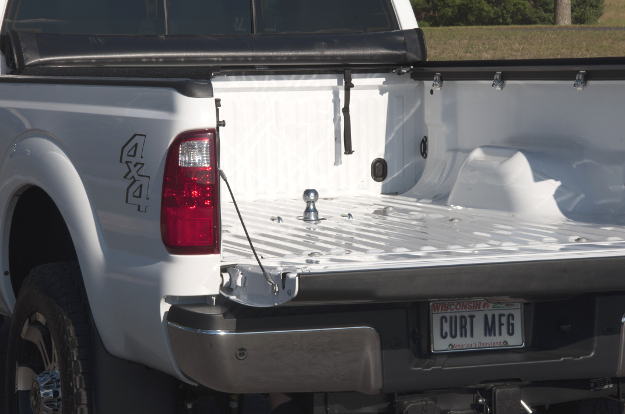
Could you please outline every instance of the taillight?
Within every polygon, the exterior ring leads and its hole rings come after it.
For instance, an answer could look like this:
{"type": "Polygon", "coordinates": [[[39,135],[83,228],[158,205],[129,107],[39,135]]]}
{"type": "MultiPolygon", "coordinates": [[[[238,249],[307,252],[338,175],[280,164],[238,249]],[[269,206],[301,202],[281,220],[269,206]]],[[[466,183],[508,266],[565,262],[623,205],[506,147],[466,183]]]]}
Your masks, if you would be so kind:
{"type": "Polygon", "coordinates": [[[219,184],[216,160],[215,130],[187,131],[176,138],[168,151],[165,167],[162,196],[161,227],[162,240],[168,251],[175,254],[219,254],[220,231],[219,214],[219,184]]]}

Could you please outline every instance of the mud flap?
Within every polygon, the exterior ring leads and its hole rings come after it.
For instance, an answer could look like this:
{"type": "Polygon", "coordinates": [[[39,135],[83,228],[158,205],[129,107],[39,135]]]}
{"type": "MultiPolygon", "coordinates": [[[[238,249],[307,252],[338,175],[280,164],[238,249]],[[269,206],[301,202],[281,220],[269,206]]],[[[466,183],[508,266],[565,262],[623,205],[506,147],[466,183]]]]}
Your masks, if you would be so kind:
{"type": "Polygon", "coordinates": [[[94,375],[92,389],[94,405],[94,413],[99,414],[173,414],[177,412],[179,397],[179,381],[168,375],[139,364],[114,357],[105,350],[97,330],[92,325],[92,362],[94,370],[94,375]]]}

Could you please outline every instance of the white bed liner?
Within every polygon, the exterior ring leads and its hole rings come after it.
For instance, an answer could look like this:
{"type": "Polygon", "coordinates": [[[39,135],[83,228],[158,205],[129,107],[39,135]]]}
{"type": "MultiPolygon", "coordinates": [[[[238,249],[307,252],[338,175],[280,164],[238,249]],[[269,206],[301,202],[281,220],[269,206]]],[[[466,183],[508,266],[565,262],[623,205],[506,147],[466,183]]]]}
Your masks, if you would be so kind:
{"type": "Polygon", "coordinates": [[[226,172],[266,271],[264,275],[255,261],[227,192],[222,191],[222,294],[250,306],[273,306],[290,301],[299,302],[386,301],[501,296],[511,297],[625,290],[621,269],[625,268],[625,152],[621,131],[625,131],[625,118],[619,110],[625,102],[617,92],[623,81],[596,82],[581,93],[565,81],[509,81],[504,92],[492,90],[492,81],[446,81],[444,89],[430,92],[429,83],[409,82],[409,78],[373,74],[355,78],[352,124],[356,154],[344,156],[341,149],[341,80],[333,77],[276,79],[230,78],[215,83],[216,96],[223,96],[223,115],[234,127],[222,130],[222,167],[226,172]],[[319,191],[317,207],[324,220],[314,226],[297,219],[306,209],[300,195],[309,187],[319,191]],[[371,162],[380,157],[388,162],[388,177],[379,184],[370,178],[371,162]],[[279,295],[271,295],[265,277],[282,284],[279,295]],[[422,142],[427,143],[427,155],[420,152],[422,142]]]}
{"type": "MultiPolygon", "coordinates": [[[[503,212],[420,203],[416,199],[402,196],[380,196],[365,195],[321,199],[316,203],[320,216],[325,219],[316,224],[310,224],[298,219],[304,211],[305,203],[299,199],[291,199],[239,202],[239,206],[255,247],[266,267],[296,268],[300,274],[310,272],[318,273],[363,270],[401,269],[460,265],[625,256],[625,225],[612,223],[535,218],[524,218],[503,212]]],[[[222,199],[223,243],[222,264],[256,265],[256,263],[231,201],[222,199]]]]}

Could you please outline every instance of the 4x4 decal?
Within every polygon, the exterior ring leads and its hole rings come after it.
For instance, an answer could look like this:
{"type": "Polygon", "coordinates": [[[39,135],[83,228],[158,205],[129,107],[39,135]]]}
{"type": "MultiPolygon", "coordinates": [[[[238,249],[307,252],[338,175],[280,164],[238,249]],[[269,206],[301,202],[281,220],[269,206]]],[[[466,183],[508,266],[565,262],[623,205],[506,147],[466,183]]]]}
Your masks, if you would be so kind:
{"type": "Polygon", "coordinates": [[[126,204],[136,205],[139,212],[146,212],[149,198],[149,189],[150,177],[141,173],[144,166],[143,159],[143,152],[146,136],[139,134],[135,134],[125,144],[122,148],[120,158],[120,163],[125,163],[129,171],[125,174],[124,179],[131,180],[131,182],[128,186],[126,192],[126,204]]]}

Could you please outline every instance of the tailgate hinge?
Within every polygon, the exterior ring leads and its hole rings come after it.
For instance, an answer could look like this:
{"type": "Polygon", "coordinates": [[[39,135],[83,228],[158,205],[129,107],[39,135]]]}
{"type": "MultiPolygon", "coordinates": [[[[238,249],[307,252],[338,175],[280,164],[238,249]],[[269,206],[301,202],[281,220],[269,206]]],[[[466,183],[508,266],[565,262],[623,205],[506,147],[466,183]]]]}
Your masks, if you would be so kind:
{"type": "Polygon", "coordinates": [[[297,296],[299,287],[299,274],[302,270],[293,268],[287,269],[280,267],[272,267],[262,271],[259,266],[251,265],[236,265],[222,270],[222,284],[220,288],[220,294],[235,302],[254,307],[271,307],[283,304],[291,300],[297,296]],[[276,293],[270,284],[264,279],[267,275],[275,285],[280,287],[276,293]]]}

